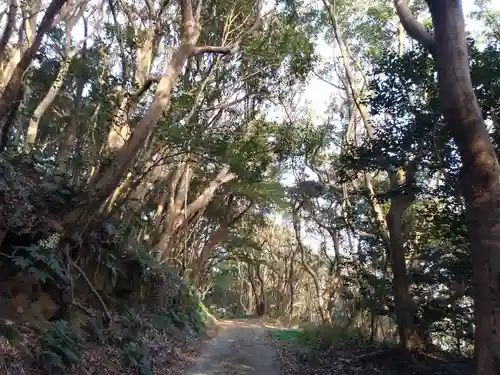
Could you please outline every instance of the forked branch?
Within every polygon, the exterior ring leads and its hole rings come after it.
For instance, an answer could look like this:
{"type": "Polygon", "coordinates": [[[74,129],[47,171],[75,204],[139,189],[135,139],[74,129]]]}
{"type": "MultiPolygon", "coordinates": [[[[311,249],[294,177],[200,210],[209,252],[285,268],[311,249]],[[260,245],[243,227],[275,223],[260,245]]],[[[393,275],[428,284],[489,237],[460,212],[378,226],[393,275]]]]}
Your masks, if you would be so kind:
{"type": "Polygon", "coordinates": [[[415,17],[410,9],[406,0],[393,0],[396,11],[399,17],[400,21],[408,35],[415,40],[420,43],[427,48],[432,55],[434,53],[435,45],[435,40],[433,35],[427,31],[423,25],[419,23],[415,17]]]}

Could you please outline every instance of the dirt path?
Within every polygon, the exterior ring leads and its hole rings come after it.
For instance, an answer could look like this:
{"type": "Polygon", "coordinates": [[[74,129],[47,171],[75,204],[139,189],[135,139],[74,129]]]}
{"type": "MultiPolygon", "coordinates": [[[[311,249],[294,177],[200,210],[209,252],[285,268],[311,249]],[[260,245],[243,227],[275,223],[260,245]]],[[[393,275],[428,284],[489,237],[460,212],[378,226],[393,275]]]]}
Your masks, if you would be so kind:
{"type": "Polygon", "coordinates": [[[215,339],[208,343],[196,365],[187,371],[186,375],[270,375],[279,375],[278,366],[275,349],[270,344],[267,337],[266,328],[257,320],[240,320],[236,321],[224,321],[218,335],[215,339]]]}

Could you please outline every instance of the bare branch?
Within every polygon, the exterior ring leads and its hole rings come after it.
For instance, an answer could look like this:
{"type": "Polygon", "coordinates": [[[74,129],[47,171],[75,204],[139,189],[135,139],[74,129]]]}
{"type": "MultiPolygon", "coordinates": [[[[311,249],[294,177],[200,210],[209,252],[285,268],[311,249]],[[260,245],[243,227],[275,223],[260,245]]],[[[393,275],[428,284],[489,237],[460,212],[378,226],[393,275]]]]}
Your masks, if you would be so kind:
{"type": "Polygon", "coordinates": [[[218,54],[222,54],[226,55],[232,53],[233,53],[237,50],[239,46],[238,45],[235,45],[231,46],[226,46],[228,47],[220,46],[200,46],[195,48],[195,54],[211,53],[218,54]]]}
{"type": "Polygon", "coordinates": [[[200,22],[202,6],[203,2],[203,0],[198,0],[197,3],[196,10],[194,16],[196,22],[198,23],[200,22]]]}
{"type": "MultiPolygon", "coordinates": [[[[244,97],[216,105],[211,107],[199,109],[203,112],[223,109],[228,109],[228,108],[245,101],[246,100],[252,97],[265,97],[269,94],[265,93],[256,93],[252,94],[249,94],[244,96],[244,97]]],[[[269,97],[270,100],[274,97],[269,97]]]]}
{"type": "Polygon", "coordinates": [[[394,0],[394,4],[401,23],[409,36],[427,48],[428,48],[431,53],[433,53],[435,46],[435,41],[433,35],[426,30],[423,25],[418,22],[413,15],[406,1],[407,0],[394,0]]]}
{"type": "Polygon", "coordinates": [[[191,20],[194,20],[193,9],[192,4],[192,0],[181,0],[181,6],[182,20],[183,22],[187,22],[191,20]]]}

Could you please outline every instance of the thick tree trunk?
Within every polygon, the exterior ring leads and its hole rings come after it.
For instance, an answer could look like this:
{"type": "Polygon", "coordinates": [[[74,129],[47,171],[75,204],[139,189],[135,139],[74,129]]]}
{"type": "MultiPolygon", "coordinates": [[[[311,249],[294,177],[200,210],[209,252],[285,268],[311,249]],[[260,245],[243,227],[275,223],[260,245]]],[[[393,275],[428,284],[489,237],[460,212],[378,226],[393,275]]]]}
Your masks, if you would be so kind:
{"type": "Polygon", "coordinates": [[[192,263],[190,267],[196,275],[194,276],[202,275],[215,248],[222,242],[226,240],[230,232],[230,230],[235,224],[239,222],[253,205],[253,203],[251,203],[235,214],[231,216],[234,206],[231,200],[228,204],[227,213],[220,224],[218,228],[211,233],[208,239],[205,243],[199,255],[192,263]]]}
{"type": "MultiPolygon", "coordinates": [[[[69,237],[78,236],[90,222],[101,205],[113,192],[119,184],[129,167],[152,134],[158,121],[170,105],[173,90],[186,63],[190,57],[200,54],[209,53],[230,54],[237,51],[244,39],[255,32],[260,25],[260,7],[258,10],[257,19],[253,26],[239,38],[234,45],[217,47],[211,46],[196,46],[201,32],[200,16],[202,11],[201,2],[197,3],[194,10],[192,0],[180,0],[180,6],[182,15],[180,29],[180,45],[174,52],[164,74],[159,81],[153,100],[145,114],[140,120],[124,145],[119,149],[111,163],[99,175],[99,179],[92,184],[94,190],[85,209],[77,209],[66,216],[65,223],[69,237]]],[[[186,220],[178,220],[180,228],[186,220]]],[[[199,202],[193,202],[195,207],[199,202]]]]}
{"type": "Polygon", "coordinates": [[[500,365],[500,166],[474,93],[470,75],[468,52],[463,11],[460,0],[428,0],[434,27],[434,37],[425,31],[412,16],[404,0],[393,0],[402,23],[410,36],[427,46],[434,57],[438,73],[441,103],[444,116],[459,150],[462,163],[460,176],[462,192],[465,200],[473,268],[476,331],[475,340],[476,374],[481,375],[499,374],[500,365]]]}
{"type": "Polygon", "coordinates": [[[457,144],[462,159],[461,178],[461,185],[466,204],[469,236],[472,255],[475,297],[476,336],[475,343],[477,366],[477,374],[500,374],[500,166],[474,93],[470,75],[468,53],[463,14],[460,0],[441,0],[429,2],[435,33],[435,58],[439,78],[441,103],[445,119],[457,144]]]}
{"type": "Polygon", "coordinates": [[[256,271],[256,275],[259,281],[260,287],[261,300],[262,308],[261,306],[260,316],[265,316],[267,313],[268,304],[265,289],[264,279],[263,278],[260,271],[260,264],[256,263],[255,267],[256,271]]]}

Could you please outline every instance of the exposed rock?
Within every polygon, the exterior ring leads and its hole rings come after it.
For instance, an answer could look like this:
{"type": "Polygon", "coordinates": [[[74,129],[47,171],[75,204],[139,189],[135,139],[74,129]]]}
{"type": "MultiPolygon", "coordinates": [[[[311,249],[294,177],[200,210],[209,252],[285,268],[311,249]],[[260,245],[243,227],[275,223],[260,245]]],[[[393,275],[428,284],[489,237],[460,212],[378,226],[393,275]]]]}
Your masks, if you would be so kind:
{"type": "Polygon", "coordinates": [[[25,314],[28,310],[30,302],[28,297],[27,295],[23,293],[18,293],[12,300],[12,302],[17,312],[21,315],[25,314]]]}
{"type": "Polygon", "coordinates": [[[43,293],[37,301],[33,302],[30,306],[30,312],[34,317],[38,317],[41,321],[48,320],[53,317],[55,313],[59,310],[59,306],[54,302],[48,294],[43,293]]]}

